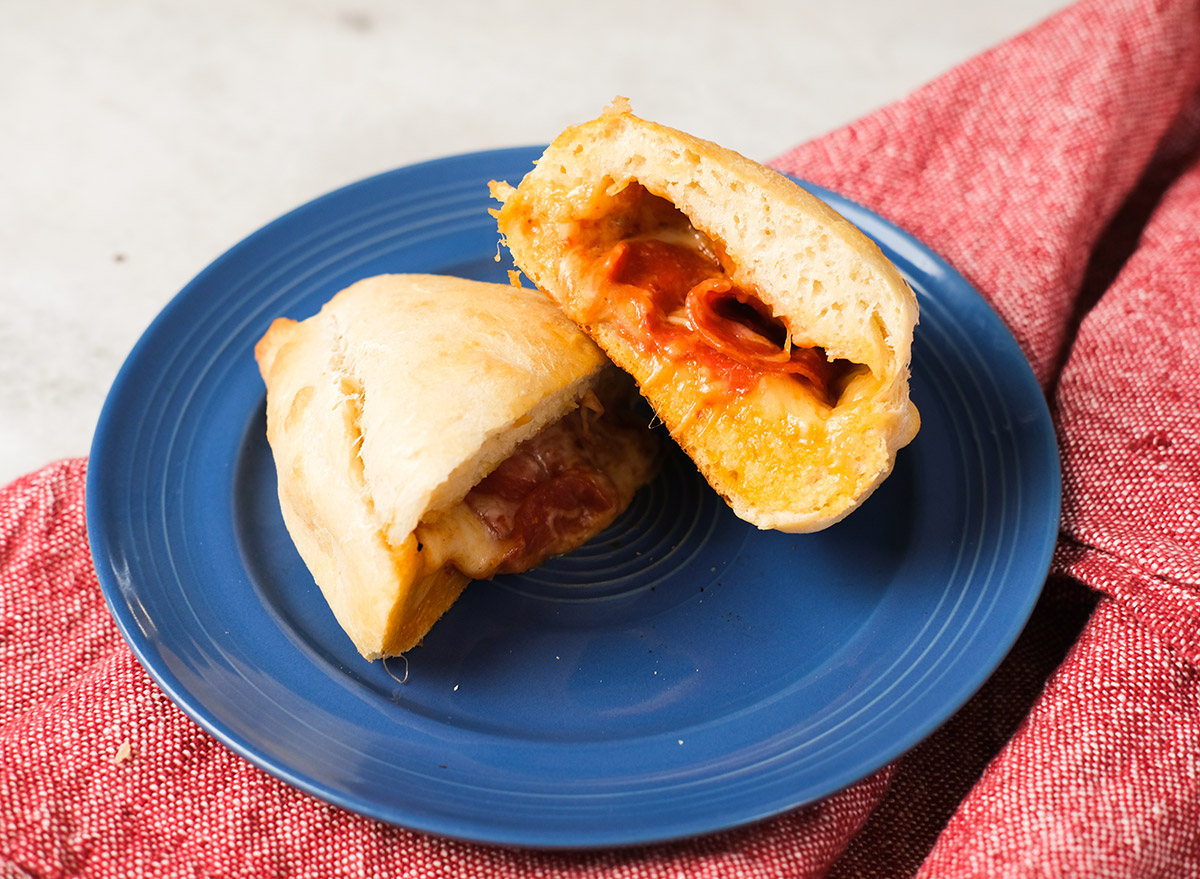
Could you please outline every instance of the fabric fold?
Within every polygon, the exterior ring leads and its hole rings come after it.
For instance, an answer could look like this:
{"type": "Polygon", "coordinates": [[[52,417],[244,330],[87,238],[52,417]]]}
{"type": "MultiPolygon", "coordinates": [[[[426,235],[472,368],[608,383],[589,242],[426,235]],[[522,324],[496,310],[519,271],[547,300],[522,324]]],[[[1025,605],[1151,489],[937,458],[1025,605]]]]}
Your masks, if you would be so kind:
{"type": "Polygon", "coordinates": [[[1057,559],[1063,570],[1107,593],[1194,664],[1200,664],[1200,524],[1196,502],[1200,486],[1200,301],[1200,166],[1194,164],[1164,195],[1141,237],[1139,245],[1108,292],[1085,319],[1057,390],[1056,405],[1064,477],[1063,544],[1057,559]]]}
{"type": "Polygon", "coordinates": [[[1190,877],[1200,874],[1200,721],[1200,677],[1195,666],[1139,622],[1116,601],[1104,600],[1022,727],[956,811],[917,875],[925,877],[1190,877]]]}

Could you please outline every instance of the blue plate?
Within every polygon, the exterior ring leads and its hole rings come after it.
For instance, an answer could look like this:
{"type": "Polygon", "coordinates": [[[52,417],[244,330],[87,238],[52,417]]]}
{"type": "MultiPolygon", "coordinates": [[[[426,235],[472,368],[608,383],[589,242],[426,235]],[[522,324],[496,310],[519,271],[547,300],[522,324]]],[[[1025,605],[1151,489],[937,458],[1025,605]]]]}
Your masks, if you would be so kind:
{"type": "Polygon", "coordinates": [[[760,532],[733,517],[680,453],[616,523],[589,545],[525,575],[474,583],[407,661],[366,664],[338,628],[283,528],[264,428],[264,394],[251,349],[275,316],[307,317],[344,285],[374,273],[419,271],[505,280],[486,184],[491,177],[519,181],[541,150],[521,148],[447,158],[386,173],[328,194],[269,224],[219,258],[172,300],[133,349],[107,399],[92,448],[87,490],[88,527],[96,565],[111,612],[141,663],[182,710],[235,752],[299,789],[382,821],[465,840],[534,847],[609,846],[665,840],[742,825],[822,798],[882,767],[936,729],[986,680],[1018,635],[1044,583],[1057,528],[1060,486],[1056,446],[1043,395],[1015,342],[990,307],[936,255],[896,227],[834,193],[813,189],[878,241],[915,288],[923,311],[914,346],[912,389],[924,426],[880,491],[842,524],[810,536],[760,532]]]}

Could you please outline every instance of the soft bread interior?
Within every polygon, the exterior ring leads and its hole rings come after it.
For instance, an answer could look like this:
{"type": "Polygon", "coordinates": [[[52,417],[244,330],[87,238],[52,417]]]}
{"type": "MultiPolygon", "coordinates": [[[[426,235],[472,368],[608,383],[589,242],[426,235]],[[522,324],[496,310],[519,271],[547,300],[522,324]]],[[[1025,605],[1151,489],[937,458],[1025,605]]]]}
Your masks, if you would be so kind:
{"type": "Polygon", "coordinates": [[[726,149],[634,116],[620,100],[597,119],[563,132],[518,187],[493,182],[493,193],[504,205],[497,213],[499,228],[518,266],[601,344],[616,364],[631,372],[673,435],[738,515],[764,528],[807,532],[833,524],[861,503],[892,469],[896,450],[913,439],[920,419],[908,396],[908,369],[918,304],[901,274],[872,241],[828,206],[785,177],[726,149]],[[612,244],[644,229],[646,212],[660,212],[659,202],[678,212],[736,287],[752,294],[764,313],[785,326],[788,345],[818,350],[826,361],[839,364],[835,391],[828,400],[789,376],[769,374],[731,394],[718,372],[697,360],[638,343],[636,321],[621,311],[631,292],[611,282],[612,244]]]}
{"type": "Polygon", "coordinates": [[[267,431],[278,471],[281,508],[288,531],[343,628],[366,658],[398,654],[414,646],[457,597],[469,579],[452,568],[425,566],[414,532],[422,518],[452,506],[523,441],[569,412],[611,366],[600,350],[537,291],[428,275],[388,275],[363,280],[335,296],[316,316],[302,322],[276,319],[255,350],[267,387],[267,431]]]}

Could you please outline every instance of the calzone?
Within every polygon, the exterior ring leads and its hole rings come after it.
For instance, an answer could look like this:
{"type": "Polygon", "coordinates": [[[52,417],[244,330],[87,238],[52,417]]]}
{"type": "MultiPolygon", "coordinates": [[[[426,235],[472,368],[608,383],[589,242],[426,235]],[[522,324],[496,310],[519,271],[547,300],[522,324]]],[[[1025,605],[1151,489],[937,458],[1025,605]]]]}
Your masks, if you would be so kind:
{"type": "Polygon", "coordinates": [[[893,469],[896,453],[918,432],[919,416],[908,394],[911,347],[919,307],[910,286],[875,243],[833,209],[792,180],[725,148],[635,116],[620,98],[597,119],[568,129],[557,137],[518,185],[493,180],[498,228],[517,266],[605,350],[615,363],[632,374],[672,435],[737,515],[761,528],[803,533],[830,526],[858,507],[893,469]]]}
{"type": "Polygon", "coordinates": [[[648,414],[631,411],[639,396],[632,381],[612,365],[599,348],[537,290],[432,275],[384,275],[361,280],[334,296],[317,314],[303,321],[276,318],[254,351],[266,386],[267,435],[276,466],[279,500],[286,528],[338,621],[364,658],[401,654],[418,644],[471,580],[526,570],[552,555],[575,549],[608,525],[655,472],[658,452],[648,414]]]}

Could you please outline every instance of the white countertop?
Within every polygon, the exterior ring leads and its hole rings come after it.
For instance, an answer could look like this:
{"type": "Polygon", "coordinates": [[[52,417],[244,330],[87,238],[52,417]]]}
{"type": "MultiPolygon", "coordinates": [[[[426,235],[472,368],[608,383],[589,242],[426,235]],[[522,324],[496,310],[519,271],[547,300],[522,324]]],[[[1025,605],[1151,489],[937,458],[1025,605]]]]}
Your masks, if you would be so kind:
{"type": "Polygon", "coordinates": [[[963,60],[1031,26],[1067,4],[1062,0],[975,3],[958,0],[841,0],[837,2],[533,2],[384,2],[380,0],[103,0],[3,0],[0,11],[0,485],[60,457],[86,455],[105,394],[128,351],[154,316],[187,281],[228,247],[283,212],[342,184],[408,163],[442,155],[547,141],[568,124],[593,117],[614,95],[629,96],[638,114],[707,137],[762,161],[897,99],[963,60]]]}

